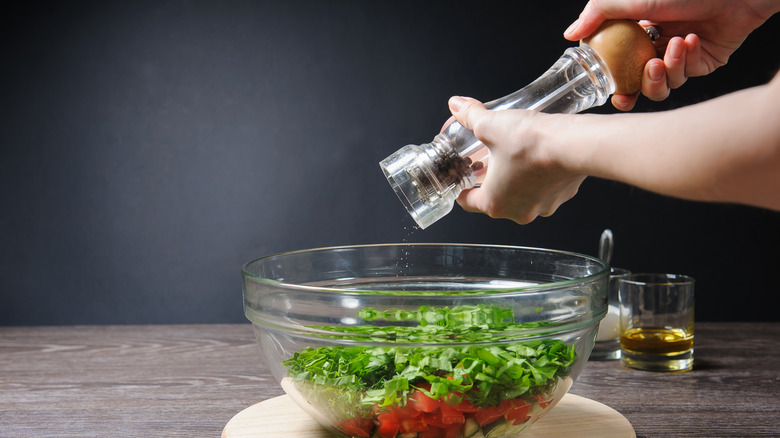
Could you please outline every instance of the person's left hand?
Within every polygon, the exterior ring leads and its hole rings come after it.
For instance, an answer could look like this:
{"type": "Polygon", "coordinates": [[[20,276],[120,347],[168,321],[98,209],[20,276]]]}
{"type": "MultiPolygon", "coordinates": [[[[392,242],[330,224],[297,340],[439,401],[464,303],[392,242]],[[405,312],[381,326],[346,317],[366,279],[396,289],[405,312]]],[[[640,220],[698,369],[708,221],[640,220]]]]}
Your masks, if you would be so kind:
{"type": "Polygon", "coordinates": [[[586,176],[565,169],[555,157],[554,150],[545,144],[545,129],[553,129],[557,123],[567,123],[565,115],[542,114],[525,110],[514,110],[492,111],[486,109],[483,104],[472,98],[454,97],[449,100],[450,111],[460,123],[473,131],[477,138],[489,148],[491,154],[486,175],[480,187],[462,191],[457,201],[465,211],[485,213],[493,218],[506,218],[521,224],[530,223],[539,216],[547,217],[553,214],[559,206],[574,196],[586,176]]]}

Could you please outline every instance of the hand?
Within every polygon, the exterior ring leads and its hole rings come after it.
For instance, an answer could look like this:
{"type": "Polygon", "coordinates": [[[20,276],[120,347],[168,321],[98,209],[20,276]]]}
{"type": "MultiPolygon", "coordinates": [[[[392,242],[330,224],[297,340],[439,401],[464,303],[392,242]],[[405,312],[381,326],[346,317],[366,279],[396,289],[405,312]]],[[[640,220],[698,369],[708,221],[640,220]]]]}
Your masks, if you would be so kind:
{"type": "Polygon", "coordinates": [[[489,111],[480,102],[471,98],[453,97],[449,103],[453,115],[462,125],[471,130],[489,148],[491,155],[485,179],[479,188],[466,190],[461,193],[457,201],[465,211],[484,213],[494,218],[506,218],[521,224],[531,223],[538,216],[546,217],[553,214],[559,206],[574,196],[585,177],[564,168],[541,146],[540,137],[552,126],[539,122],[559,120],[566,116],[545,114],[523,110],[489,111]]]}
{"type": "MultiPolygon", "coordinates": [[[[575,41],[586,37],[595,31],[602,22],[608,19],[636,19],[644,26],[655,25],[661,36],[655,42],[659,57],[648,61],[644,70],[641,93],[652,100],[659,101],[669,96],[671,90],[681,87],[689,77],[705,76],[726,63],[730,56],[742,43],[749,34],[780,9],[780,1],[700,0],[685,1],[681,0],[590,0],[578,18],[564,33],[565,38],[575,41]]],[[[612,103],[618,109],[626,111],[633,108],[638,96],[613,95],[612,103]]]]}

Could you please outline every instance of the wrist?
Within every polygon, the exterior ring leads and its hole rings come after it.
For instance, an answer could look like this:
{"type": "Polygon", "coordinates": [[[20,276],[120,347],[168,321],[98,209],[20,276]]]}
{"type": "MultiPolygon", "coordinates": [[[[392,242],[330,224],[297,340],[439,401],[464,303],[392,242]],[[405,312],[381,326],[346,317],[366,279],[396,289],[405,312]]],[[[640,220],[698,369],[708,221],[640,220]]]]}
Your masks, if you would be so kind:
{"type": "Polygon", "coordinates": [[[596,116],[589,114],[574,115],[570,114],[549,115],[550,123],[540,125],[540,135],[543,144],[548,144],[548,152],[550,160],[566,171],[578,174],[590,174],[593,170],[591,164],[594,158],[594,145],[591,141],[593,124],[598,121],[596,116]]]}

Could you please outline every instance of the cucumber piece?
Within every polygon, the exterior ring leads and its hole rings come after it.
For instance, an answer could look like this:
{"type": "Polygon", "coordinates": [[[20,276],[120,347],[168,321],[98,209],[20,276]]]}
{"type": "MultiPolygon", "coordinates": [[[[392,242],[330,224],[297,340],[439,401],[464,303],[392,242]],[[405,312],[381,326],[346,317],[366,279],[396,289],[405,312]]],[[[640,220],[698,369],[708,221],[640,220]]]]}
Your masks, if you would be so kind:
{"type": "Polygon", "coordinates": [[[503,436],[507,431],[509,427],[509,423],[502,418],[484,426],[482,430],[486,438],[497,438],[503,436]]]}
{"type": "Polygon", "coordinates": [[[476,420],[472,416],[465,421],[463,432],[464,438],[485,438],[479,425],[476,420]]]}

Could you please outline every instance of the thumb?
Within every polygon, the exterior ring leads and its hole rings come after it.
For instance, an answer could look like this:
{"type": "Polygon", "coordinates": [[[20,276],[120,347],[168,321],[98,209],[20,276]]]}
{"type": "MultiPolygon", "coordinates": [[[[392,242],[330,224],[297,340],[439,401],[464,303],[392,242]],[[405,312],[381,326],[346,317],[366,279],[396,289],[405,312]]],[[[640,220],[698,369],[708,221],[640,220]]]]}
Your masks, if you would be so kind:
{"type": "Polygon", "coordinates": [[[473,131],[477,120],[481,115],[488,111],[482,103],[475,99],[466,97],[454,96],[449,99],[448,103],[450,111],[458,122],[465,127],[473,131]]]}

